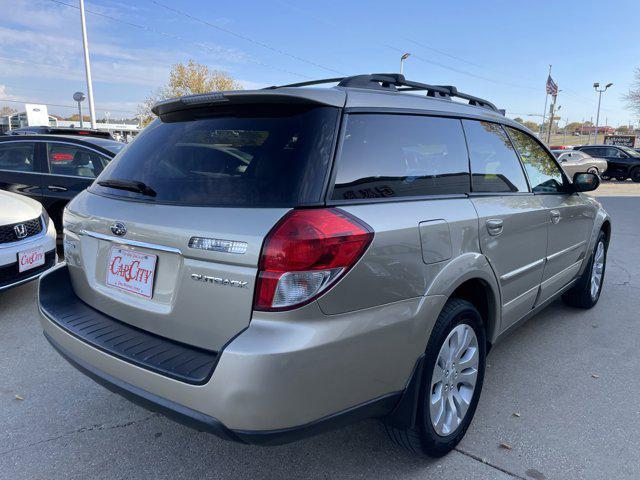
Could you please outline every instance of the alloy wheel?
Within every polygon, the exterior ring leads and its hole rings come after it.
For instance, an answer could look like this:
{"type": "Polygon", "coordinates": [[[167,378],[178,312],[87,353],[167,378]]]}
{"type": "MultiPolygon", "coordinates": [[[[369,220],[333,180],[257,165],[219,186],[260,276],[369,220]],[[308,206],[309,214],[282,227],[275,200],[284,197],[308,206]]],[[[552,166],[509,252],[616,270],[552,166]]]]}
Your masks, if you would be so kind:
{"type": "Polygon", "coordinates": [[[430,394],[429,398],[430,416],[433,428],[439,436],[448,436],[455,432],[465,418],[474,394],[476,386],[480,358],[479,353],[478,339],[472,327],[465,323],[457,325],[449,334],[440,349],[432,374],[430,394]]]}
{"type": "Polygon", "coordinates": [[[602,282],[604,269],[605,257],[605,249],[604,244],[601,240],[597,246],[592,267],[590,286],[590,292],[592,300],[596,299],[599,293],[602,282]]]}

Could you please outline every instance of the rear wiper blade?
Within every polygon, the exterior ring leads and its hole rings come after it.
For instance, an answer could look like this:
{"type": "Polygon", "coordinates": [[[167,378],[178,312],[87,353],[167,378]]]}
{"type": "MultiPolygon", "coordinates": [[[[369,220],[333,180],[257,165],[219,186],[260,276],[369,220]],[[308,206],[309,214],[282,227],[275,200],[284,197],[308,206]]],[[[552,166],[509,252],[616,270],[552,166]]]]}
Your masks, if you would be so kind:
{"type": "Polygon", "coordinates": [[[114,179],[110,179],[106,180],[98,181],[98,185],[105,187],[130,191],[153,197],[157,195],[156,191],[144,183],[139,181],[128,180],[114,179]]]}

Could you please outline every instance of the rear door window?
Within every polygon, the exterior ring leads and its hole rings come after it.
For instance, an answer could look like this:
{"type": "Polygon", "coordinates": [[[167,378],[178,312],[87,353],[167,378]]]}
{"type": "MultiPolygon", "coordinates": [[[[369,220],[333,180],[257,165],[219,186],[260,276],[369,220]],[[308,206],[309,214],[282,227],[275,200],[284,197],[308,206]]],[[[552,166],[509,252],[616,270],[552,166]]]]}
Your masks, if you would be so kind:
{"type": "Polygon", "coordinates": [[[539,144],[537,140],[522,131],[514,129],[510,127],[506,128],[519,154],[526,171],[533,192],[538,193],[560,193],[565,191],[564,178],[561,171],[554,158],[539,144]]]}
{"type": "Polygon", "coordinates": [[[597,157],[602,157],[607,156],[607,153],[608,149],[606,148],[597,147],[593,147],[591,148],[585,148],[581,150],[592,156],[597,157]]]}
{"type": "Polygon", "coordinates": [[[352,114],[347,117],[345,131],[337,166],[335,185],[332,196],[333,200],[373,199],[468,193],[470,186],[467,152],[460,120],[455,119],[406,115],[380,114],[352,114]]]}
{"type": "Polygon", "coordinates": [[[165,121],[157,120],[145,128],[134,141],[112,161],[97,181],[122,180],[143,182],[157,193],[154,197],[94,184],[89,189],[93,192],[157,203],[202,206],[255,206],[259,207],[304,205],[321,201],[335,137],[339,110],[331,107],[301,107],[297,108],[273,107],[257,108],[249,106],[245,109],[202,118],[203,112],[188,113],[176,120],[165,121]]]}
{"type": "Polygon", "coordinates": [[[471,164],[472,182],[472,191],[477,192],[529,192],[526,178],[514,147],[503,129],[500,125],[488,122],[469,120],[462,120],[466,136],[471,164]]]}
{"type": "Polygon", "coordinates": [[[35,143],[19,141],[20,142],[7,142],[0,143],[0,169],[19,172],[32,172],[36,171],[35,162],[35,143]]]}
{"type": "Polygon", "coordinates": [[[59,175],[95,178],[106,166],[110,159],[97,153],[80,146],[51,142],[47,143],[47,154],[49,169],[50,173],[59,175]]]}

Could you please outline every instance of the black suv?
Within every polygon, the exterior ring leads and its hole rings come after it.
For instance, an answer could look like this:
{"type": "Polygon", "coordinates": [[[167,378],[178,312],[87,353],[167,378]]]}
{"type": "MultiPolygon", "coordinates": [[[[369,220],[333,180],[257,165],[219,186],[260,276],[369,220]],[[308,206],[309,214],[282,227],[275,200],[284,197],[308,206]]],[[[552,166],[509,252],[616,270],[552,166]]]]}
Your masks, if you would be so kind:
{"type": "Polygon", "coordinates": [[[574,147],[575,150],[579,150],[592,156],[606,159],[608,163],[608,167],[605,175],[601,175],[604,179],[615,178],[616,180],[623,181],[630,178],[635,182],[640,182],[640,153],[631,148],[622,146],[606,145],[587,145],[583,146],[574,147]]]}
{"type": "Polygon", "coordinates": [[[22,194],[39,201],[45,206],[58,231],[62,231],[62,212],[68,201],[91,184],[94,179],[125,144],[120,142],[103,138],[56,135],[0,135],[0,189],[22,194]]]}

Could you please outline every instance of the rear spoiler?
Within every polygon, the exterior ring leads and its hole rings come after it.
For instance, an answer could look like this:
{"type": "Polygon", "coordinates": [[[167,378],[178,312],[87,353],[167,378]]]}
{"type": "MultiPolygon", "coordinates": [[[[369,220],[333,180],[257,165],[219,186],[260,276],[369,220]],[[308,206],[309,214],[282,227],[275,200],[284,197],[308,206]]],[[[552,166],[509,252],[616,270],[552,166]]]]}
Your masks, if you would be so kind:
{"type": "Polygon", "coordinates": [[[288,89],[284,88],[276,91],[268,90],[259,90],[215,92],[191,95],[161,101],[155,104],[151,110],[155,114],[160,117],[172,113],[191,109],[214,108],[226,105],[275,104],[310,104],[340,107],[345,106],[346,95],[343,91],[331,89],[306,89],[296,88],[288,89]]]}

